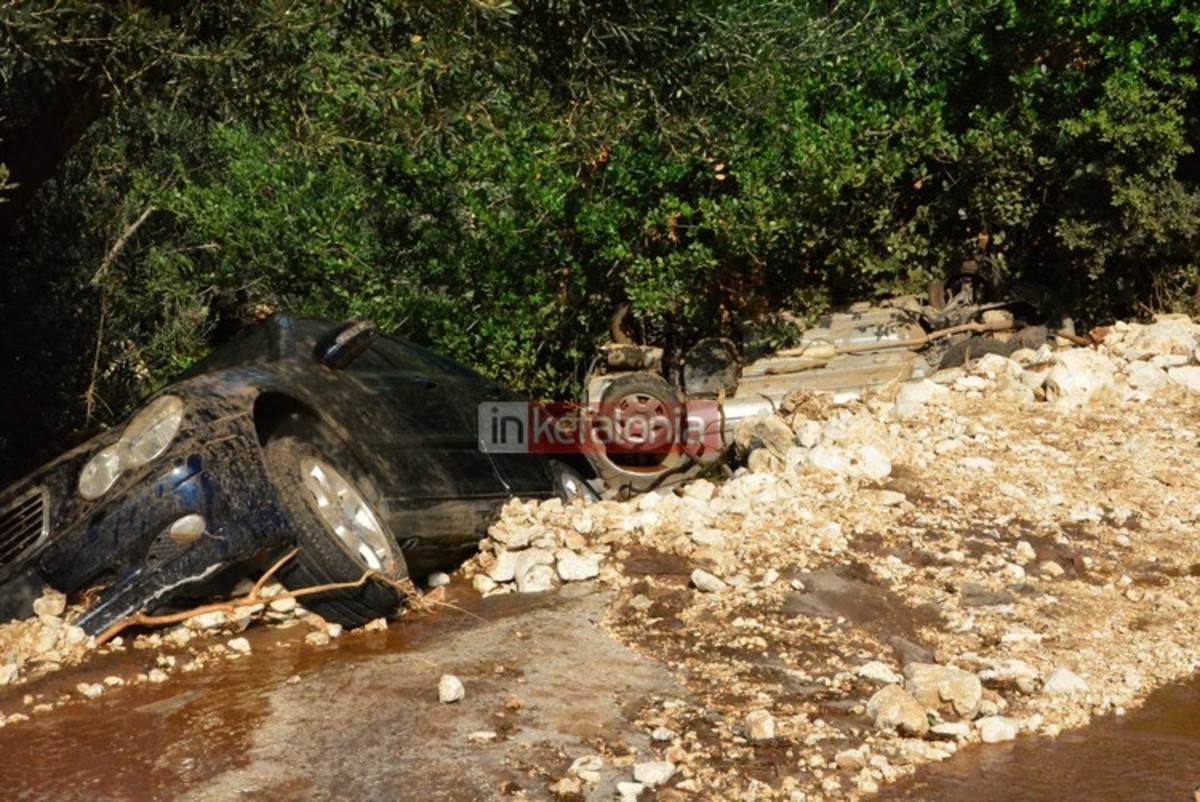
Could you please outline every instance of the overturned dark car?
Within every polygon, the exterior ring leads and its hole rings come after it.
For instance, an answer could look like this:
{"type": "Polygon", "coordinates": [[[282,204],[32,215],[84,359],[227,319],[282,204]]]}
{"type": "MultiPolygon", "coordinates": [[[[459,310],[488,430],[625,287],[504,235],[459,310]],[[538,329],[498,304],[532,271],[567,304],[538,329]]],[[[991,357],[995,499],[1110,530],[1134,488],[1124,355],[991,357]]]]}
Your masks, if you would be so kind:
{"type": "Polygon", "coordinates": [[[99,589],[77,625],[95,635],[131,615],[213,593],[297,547],[298,553],[279,568],[279,579],[291,590],[360,580],[365,574],[381,579],[306,597],[305,605],[332,621],[351,627],[396,612],[403,602],[402,580],[449,568],[471,554],[501,505],[511,496],[571,498],[589,492],[580,475],[567,465],[533,455],[485,453],[477,440],[477,406],[514,396],[469,369],[405,341],[380,334],[368,320],[340,324],[276,316],[234,338],[153,398],[122,427],[108,431],[56,459],[0,494],[0,610],[6,619],[27,613],[32,599],[46,584],[69,594],[99,589]]]}

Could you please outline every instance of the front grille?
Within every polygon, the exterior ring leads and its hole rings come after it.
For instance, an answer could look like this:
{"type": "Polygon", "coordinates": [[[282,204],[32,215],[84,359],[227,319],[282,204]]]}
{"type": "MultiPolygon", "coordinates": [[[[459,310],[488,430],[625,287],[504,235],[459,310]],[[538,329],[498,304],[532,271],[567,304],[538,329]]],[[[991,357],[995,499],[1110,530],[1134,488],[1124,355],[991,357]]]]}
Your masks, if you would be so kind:
{"type": "Polygon", "coordinates": [[[0,514],[0,566],[6,566],[32,547],[40,543],[48,534],[48,520],[45,491],[41,488],[34,488],[7,505],[0,514]]]}

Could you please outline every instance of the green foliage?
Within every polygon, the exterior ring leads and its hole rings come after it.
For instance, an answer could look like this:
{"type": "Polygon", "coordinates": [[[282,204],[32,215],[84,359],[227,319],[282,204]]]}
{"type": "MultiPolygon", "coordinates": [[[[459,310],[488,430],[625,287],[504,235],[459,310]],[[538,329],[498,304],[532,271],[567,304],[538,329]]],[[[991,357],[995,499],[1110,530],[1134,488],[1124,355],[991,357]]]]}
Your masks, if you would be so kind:
{"type": "MultiPolygon", "coordinates": [[[[983,251],[1011,275],[1054,285],[1084,321],[1142,310],[1138,303],[1180,307],[1197,292],[1200,227],[1196,62],[1200,14],[1178,0],[975,0],[960,3],[664,2],[537,0],[292,2],[9,5],[0,12],[0,138],[20,127],[41,86],[81,79],[105,87],[107,110],[31,210],[5,256],[7,269],[24,277],[5,297],[37,311],[46,297],[87,309],[69,328],[73,364],[89,366],[92,341],[100,342],[100,396],[115,409],[199,354],[223,309],[256,304],[326,316],[367,315],[533,393],[573,394],[616,305],[628,301],[645,325],[675,327],[685,336],[738,333],[741,320],[786,308],[803,316],[826,304],[914,289],[983,251]],[[116,241],[146,209],[154,209],[95,282],[96,271],[116,241]]],[[[94,379],[86,366],[72,393],[94,379]]]]}

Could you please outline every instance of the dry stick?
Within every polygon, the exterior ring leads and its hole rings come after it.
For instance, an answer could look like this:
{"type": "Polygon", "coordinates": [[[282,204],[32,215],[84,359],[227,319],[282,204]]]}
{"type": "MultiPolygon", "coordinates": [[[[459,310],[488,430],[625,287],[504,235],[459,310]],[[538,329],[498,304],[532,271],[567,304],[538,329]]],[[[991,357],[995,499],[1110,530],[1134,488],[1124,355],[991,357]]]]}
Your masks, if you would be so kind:
{"type": "Polygon", "coordinates": [[[275,563],[255,585],[250,594],[243,598],[205,605],[176,613],[154,616],[139,612],[112,625],[96,638],[96,645],[102,645],[131,626],[157,626],[178,623],[209,612],[232,612],[238,608],[263,604],[279,599],[298,598],[323,592],[360,587],[374,577],[408,595],[410,590],[405,583],[391,579],[372,569],[368,569],[357,580],[319,585],[282,593],[265,600],[259,598],[258,593],[275,571],[298,553],[299,549],[294,549],[275,563]]]}
{"type": "Polygon", "coordinates": [[[296,556],[299,552],[301,548],[297,547],[288,552],[282,556],[274,563],[266,571],[253,586],[247,597],[258,598],[262,589],[270,578],[286,563],[296,556]]]}
{"type": "MultiPolygon", "coordinates": [[[[95,406],[96,390],[100,374],[100,363],[106,322],[109,310],[109,288],[107,284],[101,288],[101,303],[89,383],[84,395],[85,405],[85,420],[87,424],[91,423],[95,406]]],[[[138,218],[124,230],[105,255],[100,266],[89,282],[93,286],[98,286],[113,263],[123,250],[131,237],[155,210],[155,206],[148,206],[138,218]]]]}
{"type": "Polygon", "coordinates": [[[89,383],[84,393],[85,411],[85,425],[90,425],[95,407],[97,384],[99,380],[101,355],[108,310],[109,291],[106,286],[102,291],[99,315],[89,383]]]}
{"type": "Polygon", "coordinates": [[[105,256],[100,266],[90,281],[93,286],[97,285],[122,251],[132,236],[156,209],[152,206],[148,206],[138,218],[126,228],[114,243],[105,256]]]}
{"type": "Polygon", "coordinates": [[[1095,341],[1089,337],[1084,337],[1060,331],[1061,332],[1056,332],[1055,336],[1065,339],[1078,346],[1090,346],[1095,344],[1095,341]]]}

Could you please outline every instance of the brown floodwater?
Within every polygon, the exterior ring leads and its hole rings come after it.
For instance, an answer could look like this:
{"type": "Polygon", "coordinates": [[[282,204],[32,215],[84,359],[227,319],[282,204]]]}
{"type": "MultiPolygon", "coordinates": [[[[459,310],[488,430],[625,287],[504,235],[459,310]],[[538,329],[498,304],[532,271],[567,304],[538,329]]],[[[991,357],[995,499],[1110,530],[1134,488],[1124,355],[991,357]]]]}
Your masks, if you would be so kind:
{"type": "MultiPolygon", "coordinates": [[[[384,661],[381,676],[397,667],[386,662],[402,654],[419,661],[430,645],[508,619],[524,621],[554,599],[516,596],[464,603],[465,609],[446,608],[436,615],[395,624],[386,631],[348,636],[331,648],[315,649],[300,645],[307,627],[284,630],[256,629],[246,633],[253,645],[253,656],[214,663],[195,673],[176,673],[167,684],[126,686],[91,702],[75,701],[14,726],[0,728],[0,800],[115,800],[168,799],[211,786],[216,779],[248,765],[255,757],[254,736],[270,715],[280,687],[298,681],[314,689],[335,688],[346,672],[362,671],[369,660],[384,661]]],[[[880,793],[883,800],[976,800],[980,802],[1030,800],[1191,800],[1200,783],[1200,677],[1153,692],[1144,706],[1123,717],[1110,717],[1056,738],[1023,738],[1011,743],[965,748],[951,760],[922,768],[915,776],[880,793]]],[[[0,712],[7,714],[28,708],[20,697],[32,691],[42,702],[73,694],[75,682],[98,681],[108,674],[128,675],[151,667],[159,650],[100,656],[85,667],[0,694],[0,712]]],[[[295,789],[283,782],[243,798],[294,800],[315,798],[303,764],[295,766],[295,789]]],[[[378,687],[368,682],[359,701],[365,705],[379,693],[415,700],[437,681],[431,676],[409,691],[390,681],[378,687]]],[[[410,738],[436,736],[409,725],[410,738]]],[[[322,798],[352,798],[345,794],[327,793],[322,798]]],[[[482,797],[450,793],[445,799],[482,797]]],[[[570,708],[563,700],[546,703],[570,708]]]]}
{"type": "MultiPolygon", "coordinates": [[[[510,596],[487,600],[462,600],[434,615],[401,619],[384,631],[350,633],[328,648],[312,648],[301,645],[309,627],[296,626],[289,629],[253,628],[244,633],[254,648],[250,656],[229,660],[216,658],[195,673],[177,670],[166,684],[140,683],[108,691],[97,700],[84,702],[74,689],[79,682],[98,682],[108,675],[127,677],[154,667],[156,655],[174,653],[181,667],[192,657],[185,649],[131,650],[99,656],[82,667],[49,675],[27,686],[5,689],[0,695],[0,716],[23,711],[32,715],[28,721],[0,728],[0,800],[55,800],[151,800],[176,798],[185,789],[202,788],[209,779],[247,764],[252,758],[252,736],[270,712],[272,691],[293,681],[325,681],[374,657],[419,651],[431,640],[526,613],[552,602],[546,596],[510,596]],[[68,698],[68,703],[50,712],[32,713],[22,697],[35,695],[34,704],[68,698]]],[[[283,793],[273,798],[294,798],[283,793]]]]}
{"type": "Polygon", "coordinates": [[[1124,716],[1111,716],[1055,738],[1023,738],[1009,743],[966,748],[949,761],[924,767],[910,779],[884,791],[879,798],[886,800],[971,800],[975,802],[1009,802],[1053,800],[1086,800],[1090,802],[1142,800],[1191,802],[1200,783],[1200,679],[1194,676],[1190,681],[1165,687],[1151,694],[1144,706],[1124,716]]]}

